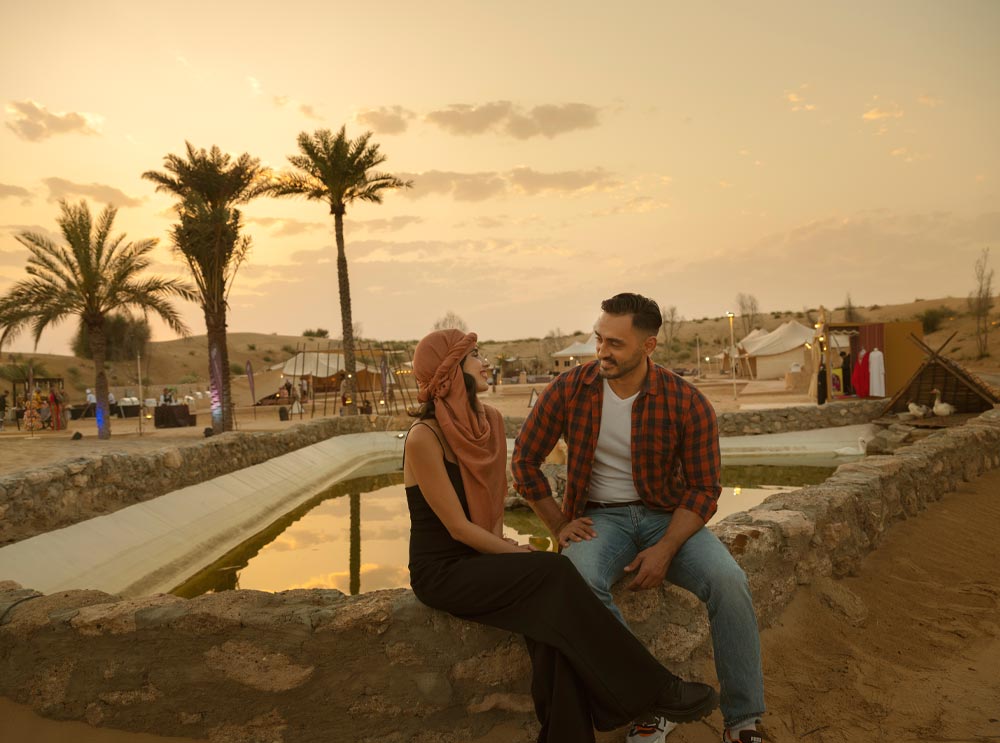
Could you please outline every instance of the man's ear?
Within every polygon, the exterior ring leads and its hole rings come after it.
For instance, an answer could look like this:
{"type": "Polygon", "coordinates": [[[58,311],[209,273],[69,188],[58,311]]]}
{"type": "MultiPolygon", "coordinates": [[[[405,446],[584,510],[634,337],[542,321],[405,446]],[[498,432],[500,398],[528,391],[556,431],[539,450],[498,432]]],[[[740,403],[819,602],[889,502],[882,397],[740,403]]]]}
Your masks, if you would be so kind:
{"type": "Polygon", "coordinates": [[[645,352],[647,356],[651,355],[655,349],[657,345],[657,340],[658,340],[656,335],[651,335],[646,338],[643,346],[645,352]]]}

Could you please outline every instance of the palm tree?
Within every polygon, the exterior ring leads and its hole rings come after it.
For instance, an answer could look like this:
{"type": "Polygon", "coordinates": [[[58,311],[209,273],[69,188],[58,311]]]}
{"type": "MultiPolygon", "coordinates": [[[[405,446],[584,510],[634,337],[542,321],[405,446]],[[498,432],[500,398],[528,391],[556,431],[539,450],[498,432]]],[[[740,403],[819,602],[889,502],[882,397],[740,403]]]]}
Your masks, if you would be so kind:
{"type": "Polygon", "coordinates": [[[337,252],[337,264],[342,327],[346,393],[349,413],[357,413],[355,392],[356,366],[349,280],[342,223],[348,205],[356,200],[381,203],[383,190],[412,187],[412,182],[402,180],[390,174],[370,171],[385,161],[386,157],[380,153],[378,144],[369,144],[372,133],[367,131],[352,141],[346,137],[346,127],[342,127],[335,136],[327,129],[318,130],[311,135],[305,132],[299,134],[297,142],[301,154],[289,156],[289,162],[298,170],[281,174],[269,187],[270,194],[277,196],[305,196],[308,200],[326,201],[334,218],[337,252]]]}
{"type": "Polygon", "coordinates": [[[193,289],[179,280],[156,277],[139,278],[139,274],[151,265],[149,254],[158,242],[154,239],[126,243],[124,234],[113,237],[111,233],[117,210],[109,206],[100,214],[95,225],[85,200],[74,206],[61,201],[62,214],[58,221],[66,246],[58,245],[43,234],[24,232],[15,236],[30,252],[26,269],[30,278],[16,283],[0,300],[0,347],[27,327],[33,332],[36,348],[43,330],[75,314],[88,332],[96,371],[97,421],[99,439],[108,439],[111,433],[108,409],[108,382],[105,368],[106,354],[105,321],[108,314],[117,310],[141,310],[145,316],[151,311],[164,320],[175,332],[186,335],[189,331],[167,298],[171,296],[194,300],[193,289]]]}
{"type": "Polygon", "coordinates": [[[142,177],[155,183],[158,191],[172,193],[181,199],[174,207],[180,221],[171,228],[172,244],[185,261],[195,281],[206,322],[212,401],[212,423],[215,434],[233,429],[233,415],[230,382],[230,368],[226,338],[228,295],[239,267],[245,259],[251,244],[250,237],[241,236],[242,214],[237,207],[266,192],[267,171],[256,158],[244,153],[234,161],[217,147],[198,150],[186,141],[186,158],[169,153],[164,159],[165,172],[147,171],[142,177]]]}

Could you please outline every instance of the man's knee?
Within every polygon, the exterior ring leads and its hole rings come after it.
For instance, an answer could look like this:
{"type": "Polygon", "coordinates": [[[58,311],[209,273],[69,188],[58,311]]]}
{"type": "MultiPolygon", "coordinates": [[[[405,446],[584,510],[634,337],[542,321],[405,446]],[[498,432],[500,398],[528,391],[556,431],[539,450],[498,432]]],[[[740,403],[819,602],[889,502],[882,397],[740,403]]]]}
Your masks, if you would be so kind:
{"type": "Polygon", "coordinates": [[[721,601],[743,595],[749,595],[749,583],[745,572],[734,559],[713,566],[713,568],[705,577],[710,597],[715,597],[721,601]]]}
{"type": "Polygon", "coordinates": [[[593,591],[599,594],[609,594],[616,577],[608,575],[608,571],[602,567],[602,561],[592,558],[596,556],[582,545],[572,545],[564,549],[563,553],[593,591]]]}

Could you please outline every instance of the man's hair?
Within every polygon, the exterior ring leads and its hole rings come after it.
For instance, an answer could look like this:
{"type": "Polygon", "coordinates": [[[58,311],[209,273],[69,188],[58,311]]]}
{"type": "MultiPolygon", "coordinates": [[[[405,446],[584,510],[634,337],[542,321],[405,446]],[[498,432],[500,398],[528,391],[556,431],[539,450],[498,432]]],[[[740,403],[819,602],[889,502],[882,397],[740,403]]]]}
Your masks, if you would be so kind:
{"type": "Polygon", "coordinates": [[[602,311],[615,315],[631,315],[634,328],[654,336],[658,334],[662,323],[662,318],[659,306],[656,301],[635,293],[621,293],[601,302],[602,311]]]}

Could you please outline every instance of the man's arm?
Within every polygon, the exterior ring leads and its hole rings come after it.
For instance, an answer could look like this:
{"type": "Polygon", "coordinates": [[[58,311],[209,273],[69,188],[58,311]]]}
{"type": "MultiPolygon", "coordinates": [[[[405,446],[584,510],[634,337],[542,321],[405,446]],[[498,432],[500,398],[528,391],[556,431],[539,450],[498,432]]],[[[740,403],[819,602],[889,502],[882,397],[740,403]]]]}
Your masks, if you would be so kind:
{"type": "Polygon", "coordinates": [[[721,462],[717,419],[713,408],[704,396],[697,392],[692,397],[683,428],[683,434],[678,453],[683,471],[685,491],[680,504],[673,513],[670,525],[657,543],[643,551],[625,568],[626,572],[635,572],[636,576],[628,586],[629,590],[641,590],[656,587],[664,581],[671,562],[685,542],[705,525],[716,511],[718,498],[721,492],[721,462]]]}
{"type": "Polygon", "coordinates": [[[569,519],[565,516],[554,499],[547,479],[541,470],[541,466],[547,456],[555,446],[564,428],[563,381],[557,377],[540,394],[524,423],[516,439],[511,466],[515,488],[526,500],[563,548],[571,541],[579,541],[596,537],[590,518],[569,519]]]}

